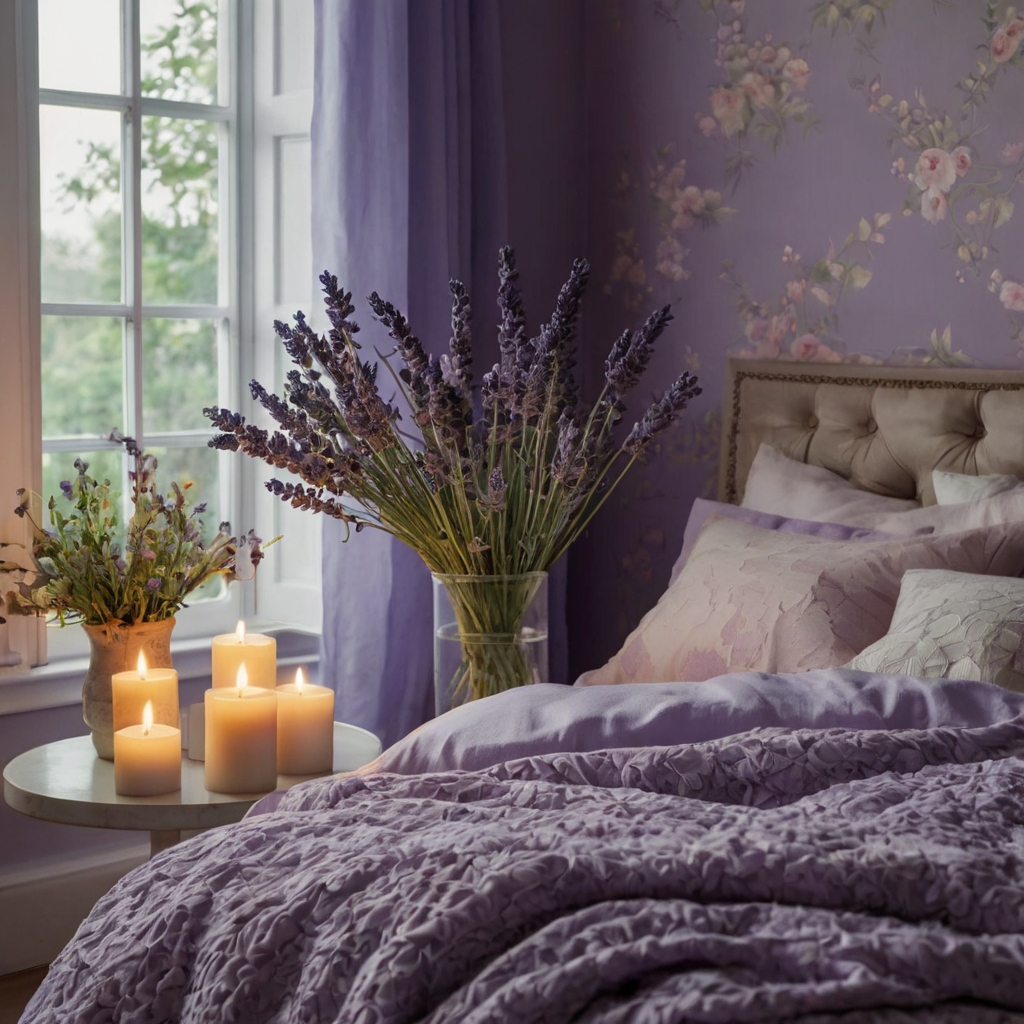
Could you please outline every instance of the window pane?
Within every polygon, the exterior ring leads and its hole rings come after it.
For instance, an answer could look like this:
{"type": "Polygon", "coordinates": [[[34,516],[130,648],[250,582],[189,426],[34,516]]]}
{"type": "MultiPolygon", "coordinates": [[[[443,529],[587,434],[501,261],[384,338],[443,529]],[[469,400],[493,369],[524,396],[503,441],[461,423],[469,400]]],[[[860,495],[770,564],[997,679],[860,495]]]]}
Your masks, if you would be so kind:
{"type": "Polygon", "coordinates": [[[40,114],[41,284],[43,301],[119,302],[121,298],[121,217],[120,210],[121,118],[118,112],[41,105],[40,114]]]}
{"type": "Polygon", "coordinates": [[[218,387],[217,356],[217,323],[209,320],[187,320],[145,319],[144,324],[144,433],[211,428],[202,410],[217,403],[218,387]]]}
{"type": "Polygon", "coordinates": [[[39,80],[41,88],[48,88],[119,95],[122,91],[119,0],[39,0],[38,11],[39,33],[39,80]]]}
{"type": "MultiPolygon", "coordinates": [[[[118,449],[77,453],[59,452],[47,452],[43,454],[43,497],[45,506],[52,495],[56,498],[57,509],[67,515],[73,507],[60,490],[60,481],[70,481],[78,474],[73,464],[78,457],[88,464],[87,475],[101,482],[105,479],[111,481],[113,491],[118,494],[123,492],[122,455],[118,449]]],[[[42,526],[49,527],[49,511],[44,511],[42,526]]],[[[118,518],[123,522],[123,516],[118,518]]]]}
{"type": "Polygon", "coordinates": [[[143,118],[143,295],[145,303],[216,303],[218,290],[218,185],[217,178],[219,125],[211,122],[150,116],[143,118]]]}
{"type": "Polygon", "coordinates": [[[142,95],[180,101],[203,103],[218,103],[218,0],[142,0],[140,7],[142,95]]]}
{"type": "Polygon", "coordinates": [[[44,437],[75,435],[90,435],[95,438],[108,434],[113,428],[124,428],[122,389],[122,341],[123,321],[115,318],[43,316],[41,320],[42,421],[44,437]]]}

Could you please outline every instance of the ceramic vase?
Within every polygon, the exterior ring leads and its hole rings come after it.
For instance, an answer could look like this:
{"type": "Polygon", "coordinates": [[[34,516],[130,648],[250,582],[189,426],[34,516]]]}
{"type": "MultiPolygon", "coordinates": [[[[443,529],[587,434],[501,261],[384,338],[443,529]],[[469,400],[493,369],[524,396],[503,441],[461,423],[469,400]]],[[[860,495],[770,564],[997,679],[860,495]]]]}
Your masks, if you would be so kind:
{"type": "Polygon", "coordinates": [[[119,621],[96,625],[82,625],[90,641],[90,661],[83,687],[83,718],[91,731],[93,744],[99,757],[106,760],[113,760],[112,695],[111,676],[115,673],[136,668],[140,652],[144,653],[148,667],[173,668],[170,647],[170,639],[176,620],[172,617],[158,622],[144,622],[130,625],[119,621]]]}

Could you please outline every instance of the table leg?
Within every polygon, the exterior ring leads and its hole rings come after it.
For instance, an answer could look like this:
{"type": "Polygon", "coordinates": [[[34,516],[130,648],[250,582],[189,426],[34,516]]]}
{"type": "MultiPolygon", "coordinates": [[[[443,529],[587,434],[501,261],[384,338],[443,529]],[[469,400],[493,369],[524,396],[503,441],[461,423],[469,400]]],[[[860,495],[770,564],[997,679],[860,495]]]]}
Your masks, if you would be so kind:
{"type": "Polygon", "coordinates": [[[160,852],[178,843],[181,838],[180,830],[155,830],[150,832],[151,841],[150,846],[150,856],[151,858],[160,852]]]}

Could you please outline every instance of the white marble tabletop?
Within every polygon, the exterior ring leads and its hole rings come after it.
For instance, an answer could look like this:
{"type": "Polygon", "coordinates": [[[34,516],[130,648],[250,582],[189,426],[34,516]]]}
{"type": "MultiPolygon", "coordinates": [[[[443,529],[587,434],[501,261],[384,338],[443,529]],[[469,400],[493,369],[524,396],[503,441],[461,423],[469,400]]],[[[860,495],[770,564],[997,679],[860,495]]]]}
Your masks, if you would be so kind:
{"type": "MultiPolygon", "coordinates": [[[[115,793],[113,763],[98,758],[89,735],[62,740],[31,749],[9,761],[3,772],[5,800],[15,811],[48,821],[93,827],[150,831],[153,852],[177,842],[181,830],[199,830],[237,822],[263,794],[219,794],[205,790],[203,762],[182,758],[182,790],[167,795],[150,797],[124,797],[115,793]]],[[[351,771],[373,760],[381,753],[381,743],[374,734],[354,726],[335,722],[333,772],[351,771]]],[[[287,789],[310,776],[278,776],[277,789],[287,789]]]]}

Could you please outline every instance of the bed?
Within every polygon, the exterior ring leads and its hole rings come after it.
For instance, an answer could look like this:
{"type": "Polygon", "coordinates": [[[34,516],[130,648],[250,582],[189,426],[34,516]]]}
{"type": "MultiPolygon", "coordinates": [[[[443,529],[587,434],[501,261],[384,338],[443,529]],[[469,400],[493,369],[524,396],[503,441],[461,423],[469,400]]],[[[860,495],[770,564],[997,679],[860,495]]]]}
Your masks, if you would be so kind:
{"type": "Polygon", "coordinates": [[[1016,687],[1024,636],[988,612],[1013,601],[1024,567],[1024,498],[1013,484],[1024,477],[1024,373],[731,362],[728,371],[719,506],[695,508],[672,584],[638,628],[641,640],[571,688],[539,684],[458,708],[406,737],[368,767],[268,797],[239,825],[207,833],[163,853],[122,880],[93,910],[26,1010],[24,1021],[655,1022],[920,1022],[978,1024],[1024,1021],[1024,687],[1016,687]],[[957,614],[971,625],[939,675],[920,642],[910,655],[891,638],[907,580],[933,598],[944,573],[956,587],[957,614]],[[762,630],[715,624],[707,650],[676,650],[696,617],[693,595],[722,584],[730,557],[746,589],[774,608],[762,630]],[[837,523],[749,505],[758,486],[772,501],[797,503],[804,512],[839,495],[856,522],[837,523]],[[843,667],[879,645],[914,673],[843,667]],[[981,483],[995,491],[962,503],[935,505],[938,482],[954,491],[981,483]],[[787,457],[812,478],[780,487],[773,466],[787,457]],[[770,589],[784,558],[794,593],[770,589]],[[836,593],[841,568],[862,590],[836,593]],[[649,681],[683,664],[690,674],[649,681]],[[974,587],[982,617],[968,616],[974,587]]]}

